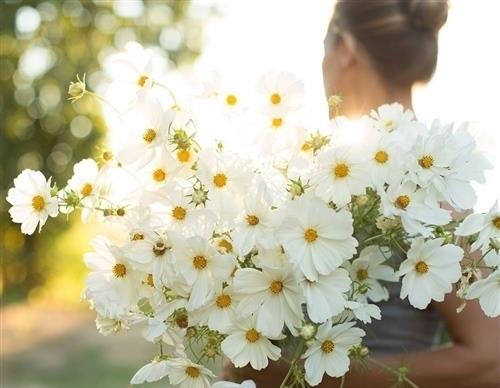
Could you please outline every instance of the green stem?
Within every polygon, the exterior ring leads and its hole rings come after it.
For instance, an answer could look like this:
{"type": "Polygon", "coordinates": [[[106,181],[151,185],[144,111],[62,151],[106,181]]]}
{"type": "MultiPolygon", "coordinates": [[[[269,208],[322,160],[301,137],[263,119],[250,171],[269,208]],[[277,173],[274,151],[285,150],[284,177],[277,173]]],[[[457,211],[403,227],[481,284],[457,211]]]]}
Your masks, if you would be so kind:
{"type": "Polygon", "coordinates": [[[153,86],[156,85],[157,85],[165,89],[169,94],[172,99],[173,102],[175,107],[177,107],[179,106],[176,99],[174,94],[173,93],[167,86],[160,83],[155,80],[153,82],[153,86]]]}
{"type": "Polygon", "coordinates": [[[95,93],[88,90],[86,90],[85,93],[95,98],[104,103],[112,109],[113,109],[113,111],[119,115],[121,114],[119,110],[116,108],[104,98],[101,96],[95,93]]]}
{"type": "Polygon", "coordinates": [[[390,373],[395,375],[398,379],[398,381],[403,381],[413,388],[419,388],[418,385],[417,385],[404,374],[403,374],[398,370],[396,370],[371,358],[366,359],[376,366],[390,373]]]}
{"type": "Polygon", "coordinates": [[[364,240],[363,243],[364,244],[368,242],[379,238],[384,236],[383,232],[382,234],[380,234],[376,235],[364,240]]]}
{"type": "Polygon", "coordinates": [[[297,362],[301,355],[305,345],[304,341],[300,340],[299,345],[298,345],[291,363],[287,373],[284,379],[280,385],[279,388],[285,388],[286,384],[290,377],[294,369],[297,362]]]}

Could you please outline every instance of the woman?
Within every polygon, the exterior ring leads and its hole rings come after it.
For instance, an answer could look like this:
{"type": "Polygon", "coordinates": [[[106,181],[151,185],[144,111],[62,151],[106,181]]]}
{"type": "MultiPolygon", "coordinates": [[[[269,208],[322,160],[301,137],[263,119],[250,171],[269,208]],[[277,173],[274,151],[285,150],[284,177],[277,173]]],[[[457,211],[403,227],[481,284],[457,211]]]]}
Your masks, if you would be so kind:
{"type": "MultiPolygon", "coordinates": [[[[323,62],[324,85],[327,96],[338,94],[342,96],[343,102],[340,107],[340,114],[356,119],[383,104],[398,102],[407,108],[412,109],[411,91],[414,84],[428,82],[436,67],[438,46],[437,33],[447,19],[448,4],[444,1],[432,0],[347,0],[338,2],[325,39],[325,54],[323,62]]],[[[500,320],[485,317],[476,302],[470,302],[463,312],[457,314],[456,309],[461,302],[451,292],[442,303],[436,303],[426,310],[417,310],[399,298],[399,287],[388,285],[392,297],[389,301],[380,304],[383,319],[365,327],[367,334],[364,340],[375,360],[394,368],[404,365],[409,369],[409,378],[422,388],[477,388],[500,387],[500,320]],[[451,346],[436,348],[443,324],[453,343],[451,346]]],[[[354,365],[346,376],[345,387],[389,387],[394,381],[394,376],[382,369],[362,368],[354,365]]],[[[248,368],[237,370],[226,366],[226,374],[242,379],[253,378],[259,387],[278,387],[287,371],[287,366],[275,363],[263,372],[258,373],[248,368]]],[[[319,387],[334,387],[339,385],[339,381],[325,376],[319,387]]]]}

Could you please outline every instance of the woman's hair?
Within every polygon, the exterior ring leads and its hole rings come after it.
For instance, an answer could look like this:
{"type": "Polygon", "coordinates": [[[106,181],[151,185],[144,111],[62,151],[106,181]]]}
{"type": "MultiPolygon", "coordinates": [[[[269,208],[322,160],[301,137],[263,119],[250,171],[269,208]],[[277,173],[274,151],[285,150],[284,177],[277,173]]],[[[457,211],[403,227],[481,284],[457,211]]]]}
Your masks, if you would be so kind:
{"type": "Polygon", "coordinates": [[[446,21],[448,13],[448,3],[444,0],[339,0],[336,5],[334,15],[327,34],[332,38],[341,37],[343,32],[349,32],[367,51],[381,75],[392,83],[404,86],[410,86],[417,82],[428,82],[436,69],[438,47],[437,34],[446,21]]]}

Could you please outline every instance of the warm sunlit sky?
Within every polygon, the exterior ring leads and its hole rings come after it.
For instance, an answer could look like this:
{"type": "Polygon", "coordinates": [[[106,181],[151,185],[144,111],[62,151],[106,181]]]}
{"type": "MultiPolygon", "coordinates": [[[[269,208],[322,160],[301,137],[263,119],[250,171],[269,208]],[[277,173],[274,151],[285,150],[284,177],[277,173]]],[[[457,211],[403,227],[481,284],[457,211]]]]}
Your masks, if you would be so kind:
{"type": "MultiPolygon", "coordinates": [[[[435,77],[428,86],[415,92],[414,107],[420,120],[430,120],[438,116],[442,121],[460,122],[466,120],[474,122],[474,131],[482,149],[495,164],[495,169],[487,173],[488,185],[478,187],[479,199],[477,211],[485,211],[500,195],[500,125],[498,103],[498,90],[500,86],[500,55],[496,48],[496,37],[500,36],[500,24],[497,19],[500,12],[500,2],[485,0],[470,1],[464,0],[451,0],[448,20],[440,35],[440,53],[435,77]]],[[[225,74],[250,79],[269,69],[290,70],[305,82],[310,111],[324,114],[325,108],[321,74],[321,61],[323,53],[323,36],[333,8],[334,0],[297,1],[276,0],[236,1],[214,1],[219,5],[221,16],[207,22],[205,29],[205,44],[203,52],[196,66],[197,70],[218,69],[225,74]]]]}

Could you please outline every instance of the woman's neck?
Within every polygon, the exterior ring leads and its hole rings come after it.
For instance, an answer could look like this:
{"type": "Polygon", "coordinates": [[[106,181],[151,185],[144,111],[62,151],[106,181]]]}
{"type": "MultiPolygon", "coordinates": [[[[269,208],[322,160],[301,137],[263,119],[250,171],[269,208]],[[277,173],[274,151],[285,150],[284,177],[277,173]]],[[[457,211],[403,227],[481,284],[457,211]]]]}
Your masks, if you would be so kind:
{"type": "Polygon", "coordinates": [[[407,109],[412,109],[411,87],[395,87],[390,85],[385,81],[377,77],[367,77],[367,79],[355,82],[343,96],[343,102],[340,108],[340,114],[354,119],[367,114],[373,109],[377,108],[381,105],[397,102],[401,104],[407,109]]]}

